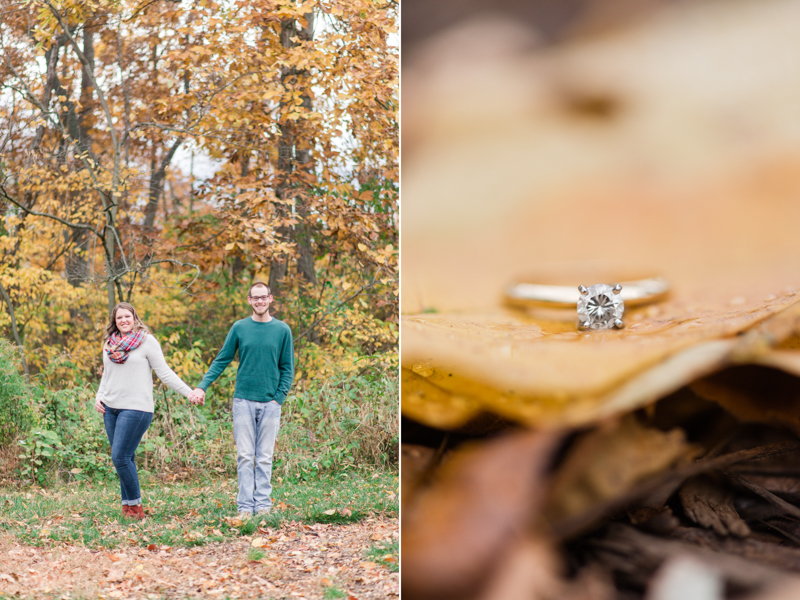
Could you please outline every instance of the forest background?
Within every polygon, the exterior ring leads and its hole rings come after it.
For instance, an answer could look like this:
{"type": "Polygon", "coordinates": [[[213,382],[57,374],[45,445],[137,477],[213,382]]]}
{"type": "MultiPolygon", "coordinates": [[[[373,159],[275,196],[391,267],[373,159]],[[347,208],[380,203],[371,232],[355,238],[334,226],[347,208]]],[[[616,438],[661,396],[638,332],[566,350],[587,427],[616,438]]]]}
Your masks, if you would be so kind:
{"type": "MultiPolygon", "coordinates": [[[[397,466],[398,160],[398,51],[396,41],[397,4],[358,0],[269,0],[180,2],[171,0],[1,0],[0,17],[0,335],[8,341],[0,345],[0,479],[15,485],[113,480],[105,436],[92,404],[102,368],[100,347],[110,308],[118,301],[131,301],[162,345],[168,364],[192,387],[198,383],[234,321],[250,314],[245,299],[251,281],[267,281],[273,290],[275,315],[289,324],[295,335],[296,379],[285,408],[275,467],[276,476],[302,479],[364,467],[384,472],[397,466]]],[[[236,370],[233,364],[211,389],[205,406],[198,409],[157,382],[155,419],[140,448],[139,461],[145,477],[192,478],[199,475],[236,475],[229,412],[236,370]]]]}

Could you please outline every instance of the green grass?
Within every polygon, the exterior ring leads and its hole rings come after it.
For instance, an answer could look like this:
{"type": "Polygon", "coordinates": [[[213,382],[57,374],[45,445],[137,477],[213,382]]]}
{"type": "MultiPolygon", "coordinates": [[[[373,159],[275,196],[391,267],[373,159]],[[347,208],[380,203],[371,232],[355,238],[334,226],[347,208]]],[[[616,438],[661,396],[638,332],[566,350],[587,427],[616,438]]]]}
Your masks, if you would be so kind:
{"type": "Polygon", "coordinates": [[[392,572],[399,572],[399,541],[395,540],[391,542],[380,542],[373,545],[367,553],[367,557],[374,562],[385,566],[392,572]]]}
{"type": "Polygon", "coordinates": [[[266,555],[264,551],[260,549],[256,548],[251,548],[248,553],[248,560],[256,562],[262,560],[266,555]]]}
{"type": "Polygon", "coordinates": [[[190,547],[254,534],[260,528],[276,528],[285,523],[340,523],[357,522],[371,515],[398,516],[398,479],[393,473],[349,471],[343,474],[324,476],[308,481],[273,480],[273,513],[242,522],[235,518],[237,485],[235,478],[200,482],[167,484],[144,480],[142,486],[143,501],[151,516],[140,522],[132,522],[122,518],[118,487],[114,484],[97,484],[77,482],[50,489],[0,490],[0,532],[12,535],[22,543],[37,546],[59,543],[97,548],[112,548],[122,546],[149,546],[190,547]]]}
{"type": "Polygon", "coordinates": [[[335,586],[332,586],[325,588],[323,598],[325,600],[336,600],[348,597],[348,594],[335,586]]]}

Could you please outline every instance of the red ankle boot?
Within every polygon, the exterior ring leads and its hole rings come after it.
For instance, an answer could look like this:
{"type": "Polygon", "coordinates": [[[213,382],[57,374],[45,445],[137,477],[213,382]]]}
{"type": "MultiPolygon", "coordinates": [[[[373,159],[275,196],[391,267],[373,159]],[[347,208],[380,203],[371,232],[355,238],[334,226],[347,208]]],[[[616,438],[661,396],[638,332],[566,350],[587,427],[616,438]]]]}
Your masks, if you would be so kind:
{"type": "Polygon", "coordinates": [[[142,503],[137,505],[133,505],[129,506],[129,516],[134,519],[139,520],[146,518],[142,503]]]}
{"type": "Polygon", "coordinates": [[[128,505],[123,504],[122,507],[122,516],[127,518],[131,518],[132,517],[131,508],[133,508],[128,505]]]}

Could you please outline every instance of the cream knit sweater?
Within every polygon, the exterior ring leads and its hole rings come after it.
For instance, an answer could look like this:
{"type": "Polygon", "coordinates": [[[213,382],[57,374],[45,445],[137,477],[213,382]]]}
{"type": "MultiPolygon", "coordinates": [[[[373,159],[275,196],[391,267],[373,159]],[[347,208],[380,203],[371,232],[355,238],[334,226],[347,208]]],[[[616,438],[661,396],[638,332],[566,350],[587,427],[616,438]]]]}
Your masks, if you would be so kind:
{"type": "Polygon", "coordinates": [[[185,383],[170,369],[165,360],[159,342],[149,333],[140,346],[131,351],[125,363],[119,364],[110,360],[107,353],[103,350],[104,370],[96,398],[102,401],[106,406],[117,409],[129,409],[152,413],[154,409],[152,371],[154,370],[163,383],[187,397],[192,389],[185,383]]]}

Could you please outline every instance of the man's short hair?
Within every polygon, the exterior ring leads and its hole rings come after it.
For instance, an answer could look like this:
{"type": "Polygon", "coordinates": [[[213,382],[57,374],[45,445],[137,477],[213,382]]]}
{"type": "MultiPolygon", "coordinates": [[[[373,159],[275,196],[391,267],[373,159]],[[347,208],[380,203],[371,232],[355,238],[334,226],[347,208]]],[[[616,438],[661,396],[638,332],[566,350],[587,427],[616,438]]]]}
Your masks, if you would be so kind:
{"type": "Polygon", "coordinates": [[[258,287],[262,287],[266,288],[268,296],[269,295],[271,295],[271,291],[269,287],[266,283],[262,282],[258,281],[260,282],[255,282],[250,286],[248,294],[250,296],[252,296],[252,292],[253,288],[258,287]]]}

